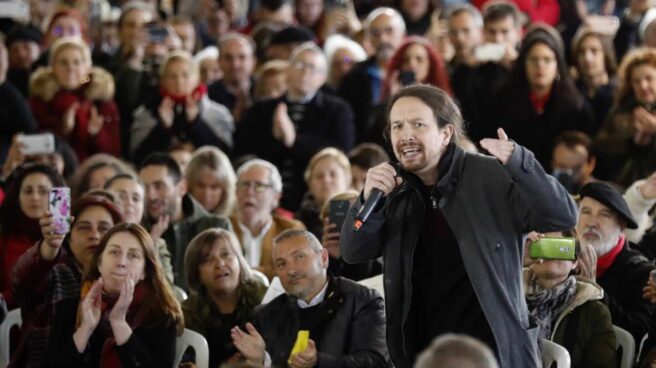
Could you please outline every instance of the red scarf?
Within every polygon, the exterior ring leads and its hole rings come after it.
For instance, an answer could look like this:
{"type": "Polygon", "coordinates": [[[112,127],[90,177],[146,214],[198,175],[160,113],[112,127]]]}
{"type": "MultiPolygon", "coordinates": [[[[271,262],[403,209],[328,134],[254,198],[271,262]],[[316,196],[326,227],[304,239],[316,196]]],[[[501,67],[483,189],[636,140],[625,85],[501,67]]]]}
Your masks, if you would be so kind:
{"type": "MultiPolygon", "coordinates": [[[[119,297],[118,295],[110,295],[103,292],[101,304],[101,319],[95,333],[100,334],[101,340],[104,340],[100,361],[99,368],[121,368],[120,360],[115,349],[115,341],[109,320],[109,315],[119,297]]],[[[152,295],[150,287],[145,282],[139,282],[135,287],[133,295],[133,299],[126,315],[126,320],[133,331],[144,321],[144,311],[141,307],[146,296],[152,295]]],[[[87,281],[82,285],[81,296],[81,302],[86,296],[94,283],[91,281],[87,281]]],[[[82,319],[78,310],[78,322],[82,319]]]]}
{"type": "Polygon", "coordinates": [[[176,104],[186,104],[188,96],[190,96],[196,101],[200,101],[203,97],[203,96],[207,94],[207,87],[204,83],[200,83],[189,95],[182,95],[174,94],[165,89],[161,84],[159,92],[162,97],[168,97],[172,99],[176,104]]]}
{"type": "Polygon", "coordinates": [[[529,98],[535,111],[541,116],[544,112],[545,107],[549,100],[550,96],[551,90],[549,92],[542,97],[539,97],[532,91],[529,92],[529,98]]]}
{"type": "Polygon", "coordinates": [[[596,277],[599,278],[610,268],[619,254],[622,250],[624,246],[625,242],[625,236],[621,235],[616,246],[610,251],[606,254],[598,258],[597,263],[596,273],[596,277]]]}

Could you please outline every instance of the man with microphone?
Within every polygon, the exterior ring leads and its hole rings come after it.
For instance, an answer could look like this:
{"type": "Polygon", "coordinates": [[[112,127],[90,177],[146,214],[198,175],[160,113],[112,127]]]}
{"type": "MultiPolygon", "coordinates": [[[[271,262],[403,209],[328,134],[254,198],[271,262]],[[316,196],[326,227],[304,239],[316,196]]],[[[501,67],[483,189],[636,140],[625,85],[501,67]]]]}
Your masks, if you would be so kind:
{"type": "Polygon", "coordinates": [[[341,233],[341,253],[346,262],[357,263],[383,256],[388,349],[396,368],[412,367],[416,356],[437,336],[447,332],[468,334],[481,340],[494,350],[501,367],[541,367],[537,343],[538,329],[529,319],[521,282],[522,252],[526,234],[531,231],[548,232],[574,228],[576,221],[576,206],[562,186],[552,177],[546,174],[531,152],[508,139],[501,128],[496,139],[483,139],[480,143],[493,157],[466,153],[457,145],[463,136],[461,112],[445,91],[427,85],[414,85],[404,88],[392,97],[388,105],[385,134],[390,139],[399,169],[385,162],[368,171],[363,194],[351,209],[341,233]]]}

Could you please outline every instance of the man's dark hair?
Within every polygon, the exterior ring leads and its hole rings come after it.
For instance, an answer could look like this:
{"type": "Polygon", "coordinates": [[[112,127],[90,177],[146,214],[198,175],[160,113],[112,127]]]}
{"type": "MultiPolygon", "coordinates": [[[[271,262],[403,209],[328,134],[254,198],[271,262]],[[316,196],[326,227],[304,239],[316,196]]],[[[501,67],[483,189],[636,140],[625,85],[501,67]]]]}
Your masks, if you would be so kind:
{"type": "Polygon", "coordinates": [[[458,107],[451,97],[444,91],[434,86],[423,84],[415,84],[403,88],[390,98],[386,110],[386,123],[384,133],[385,137],[389,139],[391,126],[390,113],[393,106],[399,98],[410,97],[418,98],[431,109],[436,120],[437,124],[440,129],[450,124],[454,127],[454,133],[451,141],[458,145],[461,138],[465,136],[463,129],[463,120],[462,115],[458,107]]]}
{"type": "Polygon", "coordinates": [[[292,1],[293,0],[261,0],[260,5],[261,9],[264,9],[270,11],[276,11],[283,7],[283,6],[288,4],[293,6],[292,1]]]}
{"type": "Polygon", "coordinates": [[[166,154],[160,152],[156,152],[151,154],[144,159],[141,163],[139,167],[140,171],[149,166],[164,166],[167,170],[167,174],[172,178],[174,183],[177,184],[182,180],[182,174],[180,168],[176,161],[166,154]]]}
{"type": "Polygon", "coordinates": [[[348,154],[348,157],[351,164],[366,169],[373,167],[383,162],[389,161],[389,156],[382,147],[374,143],[362,143],[353,148],[348,154]]]}
{"type": "Polygon", "coordinates": [[[554,148],[561,144],[570,149],[574,149],[578,146],[582,146],[586,149],[588,156],[587,160],[589,161],[594,155],[592,149],[592,139],[586,134],[582,132],[578,131],[565,131],[559,135],[555,139],[554,144],[554,148]]]}
{"type": "Polygon", "coordinates": [[[516,27],[521,27],[521,15],[519,10],[515,4],[507,1],[501,0],[491,2],[487,3],[483,8],[483,20],[485,24],[502,20],[508,17],[512,17],[514,23],[516,27]]]}

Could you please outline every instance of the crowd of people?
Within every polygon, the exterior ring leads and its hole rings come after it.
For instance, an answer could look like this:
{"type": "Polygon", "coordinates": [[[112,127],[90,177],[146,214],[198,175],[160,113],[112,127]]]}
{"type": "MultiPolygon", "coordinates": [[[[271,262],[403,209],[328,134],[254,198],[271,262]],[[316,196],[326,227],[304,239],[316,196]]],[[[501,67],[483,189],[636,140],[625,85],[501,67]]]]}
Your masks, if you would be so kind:
{"type": "MultiPolygon", "coordinates": [[[[568,349],[573,367],[618,367],[614,326],[627,330],[641,348],[639,367],[656,366],[656,271],[656,126],[656,2],[652,0],[258,0],[12,0],[25,3],[28,13],[9,17],[0,1],[0,319],[6,311],[20,308],[23,328],[12,334],[10,367],[174,366],[176,337],[186,328],[200,333],[208,341],[210,366],[369,367],[456,367],[466,363],[482,367],[540,367],[539,338],[557,343],[568,349]],[[573,260],[530,255],[533,245],[552,238],[574,239],[573,260]],[[70,202],[65,227],[52,211],[52,188],[70,187],[70,202]],[[284,292],[261,304],[272,281],[279,281],[284,292]],[[384,295],[358,282],[379,276],[384,295]],[[363,221],[357,216],[363,208],[371,214],[363,221]]],[[[194,364],[194,352],[187,351],[182,364],[194,364]]]]}

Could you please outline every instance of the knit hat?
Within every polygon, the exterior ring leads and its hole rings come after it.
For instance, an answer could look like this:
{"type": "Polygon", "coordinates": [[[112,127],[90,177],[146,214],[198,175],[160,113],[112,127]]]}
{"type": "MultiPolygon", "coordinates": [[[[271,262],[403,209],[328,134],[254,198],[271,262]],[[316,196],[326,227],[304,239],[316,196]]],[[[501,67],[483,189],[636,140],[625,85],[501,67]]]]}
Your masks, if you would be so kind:
{"type": "Polygon", "coordinates": [[[20,25],[12,28],[8,33],[5,42],[8,49],[13,43],[23,41],[30,41],[41,45],[42,38],[42,34],[37,28],[29,26],[24,26],[20,25]]]}

